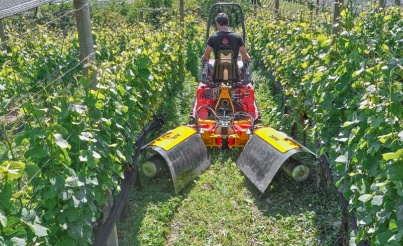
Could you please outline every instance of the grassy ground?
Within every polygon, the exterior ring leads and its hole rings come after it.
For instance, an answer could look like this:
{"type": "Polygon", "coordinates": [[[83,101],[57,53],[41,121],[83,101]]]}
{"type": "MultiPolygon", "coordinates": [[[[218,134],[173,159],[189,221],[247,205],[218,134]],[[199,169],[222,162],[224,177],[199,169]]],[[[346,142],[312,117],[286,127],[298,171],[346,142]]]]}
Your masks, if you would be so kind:
{"type": "MultiPolygon", "coordinates": [[[[209,154],[212,166],[178,194],[174,194],[172,183],[168,177],[152,180],[142,178],[142,188],[134,191],[130,199],[129,206],[131,215],[121,220],[118,224],[119,243],[123,246],[140,245],[299,245],[336,245],[338,229],[340,224],[340,212],[336,193],[333,188],[320,186],[315,170],[316,162],[311,159],[305,160],[310,164],[311,172],[309,178],[301,183],[295,182],[283,172],[279,171],[265,193],[261,194],[236,166],[235,162],[242,150],[232,149],[224,151],[217,149],[209,149],[209,154]]],[[[257,93],[261,92],[257,99],[263,116],[263,125],[283,124],[281,114],[276,109],[276,101],[261,96],[263,92],[270,94],[270,82],[265,75],[255,75],[256,89],[257,93]]],[[[193,91],[188,88],[189,94],[193,91]]]]}
{"type": "Polygon", "coordinates": [[[178,195],[174,194],[172,184],[168,179],[152,180],[143,180],[143,188],[135,190],[130,200],[131,216],[121,220],[118,226],[120,245],[127,245],[335,245],[339,223],[339,209],[336,196],[333,190],[317,188],[316,176],[313,172],[304,183],[297,183],[281,171],[277,175],[264,194],[260,193],[241,172],[237,167],[235,162],[240,150],[230,150],[224,151],[210,150],[211,160],[213,164],[210,168],[178,195]]]}

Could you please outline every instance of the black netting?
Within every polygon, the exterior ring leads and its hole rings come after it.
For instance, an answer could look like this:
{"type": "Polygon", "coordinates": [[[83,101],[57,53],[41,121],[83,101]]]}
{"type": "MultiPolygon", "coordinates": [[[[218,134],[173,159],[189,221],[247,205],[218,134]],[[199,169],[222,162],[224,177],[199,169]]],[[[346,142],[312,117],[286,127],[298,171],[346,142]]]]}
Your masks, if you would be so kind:
{"type": "Polygon", "coordinates": [[[54,1],[52,0],[0,0],[0,19],[20,13],[25,11],[42,5],[54,1]]]}

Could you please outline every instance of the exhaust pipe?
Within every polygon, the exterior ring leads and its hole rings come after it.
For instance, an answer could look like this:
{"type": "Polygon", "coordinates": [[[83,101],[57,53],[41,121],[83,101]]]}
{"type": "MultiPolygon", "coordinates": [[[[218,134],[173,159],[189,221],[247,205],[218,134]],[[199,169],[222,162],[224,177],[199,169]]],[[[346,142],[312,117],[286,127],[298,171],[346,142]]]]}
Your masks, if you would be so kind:
{"type": "Polygon", "coordinates": [[[300,182],[301,182],[307,179],[309,175],[309,168],[298,161],[294,159],[290,158],[287,162],[282,165],[281,169],[295,180],[295,181],[300,182]]]}

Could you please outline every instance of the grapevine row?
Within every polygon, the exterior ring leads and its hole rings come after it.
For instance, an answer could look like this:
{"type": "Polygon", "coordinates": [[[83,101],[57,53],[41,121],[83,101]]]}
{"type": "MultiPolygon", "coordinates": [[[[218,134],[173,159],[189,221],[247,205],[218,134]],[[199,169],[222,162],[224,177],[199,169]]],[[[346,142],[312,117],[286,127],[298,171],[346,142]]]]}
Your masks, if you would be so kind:
{"type": "Polygon", "coordinates": [[[403,241],[403,120],[403,52],[403,16],[400,7],[385,9],[371,9],[356,15],[343,11],[339,35],[330,35],[330,24],[323,19],[290,21],[272,18],[264,12],[259,13],[257,20],[249,22],[249,31],[255,34],[251,41],[254,57],[261,61],[272,71],[277,82],[281,84],[288,99],[287,103],[293,110],[292,116],[297,123],[301,114],[307,114],[312,122],[311,133],[322,141],[318,154],[328,154],[337,186],[349,203],[349,210],[355,213],[358,229],[351,232],[351,246],[363,240],[373,245],[401,245],[403,241]]]}
{"type": "MultiPolygon", "coordinates": [[[[94,68],[98,74],[98,86],[96,90],[91,89],[91,81],[81,75],[76,32],[61,34],[60,30],[47,26],[35,26],[36,38],[24,39],[10,38],[8,44],[11,49],[2,52],[6,59],[1,59],[0,81],[1,89],[2,141],[7,140],[0,146],[2,156],[0,164],[0,244],[86,245],[91,243],[93,230],[109,197],[118,190],[124,171],[130,167],[134,140],[144,125],[153,115],[163,113],[169,118],[177,115],[179,111],[179,101],[171,96],[182,91],[185,80],[191,78],[182,71],[194,71],[197,64],[195,54],[199,54],[201,45],[195,34],[199,32],[196,21],[191,17],[186,20],[186,31],[182,37],[180,23],[168,21],[157,30],[143,23],[130,24],[123,17],[112,24],[93,22],[93,28],[97,62],[94,68]],[[10,121],[11,115],[16,117],[16,121],[10,121]]],[[[5,23],[8,33],[13,28],[5,23]]]]}

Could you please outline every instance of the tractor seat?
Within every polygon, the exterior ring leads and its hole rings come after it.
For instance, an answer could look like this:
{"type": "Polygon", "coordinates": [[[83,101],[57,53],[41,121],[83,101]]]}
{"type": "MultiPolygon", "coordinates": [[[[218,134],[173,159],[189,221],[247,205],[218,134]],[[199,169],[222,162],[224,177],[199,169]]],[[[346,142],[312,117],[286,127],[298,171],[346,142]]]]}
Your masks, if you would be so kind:
{"type": "Polygon", "coordinates": [[[219,51],[218,52],[218,59],[216,59],[214,63],[213,74],[213,82],[217,83],[220,82],[240,82],[240,78],[237,60],[232,58],[234,54],[232,50],[221,50],[219,51]]]}

